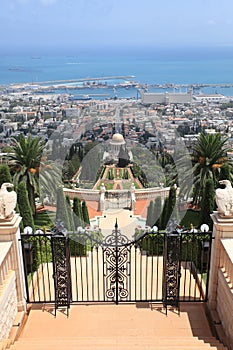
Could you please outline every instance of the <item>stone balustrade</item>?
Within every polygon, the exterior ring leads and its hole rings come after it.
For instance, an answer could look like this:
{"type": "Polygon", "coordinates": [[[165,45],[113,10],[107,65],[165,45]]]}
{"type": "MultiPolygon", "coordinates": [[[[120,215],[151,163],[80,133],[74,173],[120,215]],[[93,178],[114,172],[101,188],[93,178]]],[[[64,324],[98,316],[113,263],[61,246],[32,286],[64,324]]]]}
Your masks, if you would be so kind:
{"type": "Polygon", "coordinates": [[[85,189],[72,189],[64,188],[64,194],[69,196],[72,200],[76,197],[80,198],[81,200],[90,201],[96,201],[98,202],[100,198],[100,192],[99,190],[85,189]]]}
{"type": "MultiPolygon", "coordinates": [[[[150,188],[136,189],[135,192],[136,200],[143,199],[155,199],[156,197],[160,197],[163,201],[169,194],[170,187],[163,188],[153,187],[155,188],[150,188]]],[[[99,190],[87,189],[72,189],[64,188],[64,194],[69,196],[72,200],[74,197],[78,197],[82,200],[95,201],[99,201],[100,199],[100,192],[99,190]]],[[[114,193],[122,194],[122,195],[126,194],[130,191],[128,190],[108,190],[107,192],[110,194],[116,194],[114,193]]]]}
{"type": "Polygon", "coordinates": [[[213,321],[219,336],[224,342],[228,344],[229,348],[233,348],[233,217],[221,215],[220,213],[215,212],[211,215],[214,223],[213,233],[214,239],[212,243],[211,263],[210,270],[208,302],[208,307],[213,321]],[[221,327],[226,335],[222,336],[221,327]]]}
{"type": "Polygon", "coordinates": [[[156,188],[149,188],[139,189],[135,190],[135,192],[136,200],[143,199],[148,199],[152,200],[156,198],[156,197],[160,197],[162,201],[163,200],[169,195],[170,187],[163,188],[159,188],[155,187],[156,188]]]}
{"type": "Polygon", "coordinates": [[[20,242],[20,232],[19,228],[21,217],[15,213],[12,217],[0,220],[0,349],[6,349],[15,340],[18,331],[22,324],[26,309],[26,297],[24,281],[24,274],[22,254],[20,242]]]}
{"type": "Polygon", "coordinates": [[[17,298],[16,285],[16,274],[13,268],[13,261],[12,263],[13,255],[13,246],[12,242],[1,242],[0,245],[0,344],[8,341],[9,336],[13,326],[18,310],[17,304],[18,304],[17,298]]]}
{"type": "Polygon", "coordinates": [[[229,287],[231,289],[233,294],[233,239],[223,238],[222,240],[221,238],[220,248],[221,252],[220,253],[220,268],[222,271],[229,287]]]}
{"type": "Polygon", "coordinates": [[[219,245],[220,251],[220,262],[218,274],[217,293],[217,297],[216,308],[221,324],[228,339],[230,345],[232,346],[233,342],[233,238],[222,238],[219,245]]]}
{"type": "Polygon", "coordinates": [[[0,243],[0,286],[3,285],[4,282],[9,271],[13,269],[12,266],[12,243],[10,242],[3,242],[5,243],[0,243]]]}

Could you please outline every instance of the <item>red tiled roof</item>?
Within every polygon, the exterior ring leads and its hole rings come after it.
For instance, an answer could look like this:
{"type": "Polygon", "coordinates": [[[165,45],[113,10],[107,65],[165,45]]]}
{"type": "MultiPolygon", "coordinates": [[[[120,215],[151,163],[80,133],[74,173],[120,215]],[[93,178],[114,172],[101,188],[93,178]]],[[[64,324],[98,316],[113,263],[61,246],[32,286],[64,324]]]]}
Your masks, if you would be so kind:
{"type": "Polygon", "coordinates": [[[92,219],[96,217],[97,216],[101,216],[102,214],[102,212],[98,210],[99,203],[98,202],[90,201],[86,201],[87,209],[88,207],[89,218],[92,219]]]}
{"type": "Polygon", "coordinates": [[[150,200],[148,200],[144,199],[146,200],[137,200],[136,203],[136,208],[134,212],[134,215],[139,215],[145,218],[147,217],[147,207],[149,206],[150,200]]]}

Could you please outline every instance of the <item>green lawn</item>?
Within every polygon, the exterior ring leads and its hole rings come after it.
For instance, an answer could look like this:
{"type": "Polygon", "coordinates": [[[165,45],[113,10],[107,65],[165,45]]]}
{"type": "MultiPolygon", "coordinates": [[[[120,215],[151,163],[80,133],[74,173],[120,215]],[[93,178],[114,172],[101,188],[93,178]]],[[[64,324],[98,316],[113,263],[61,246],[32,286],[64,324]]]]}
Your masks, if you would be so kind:
{"type": "MultiPolygon", "coordinates": [[[[114,183],[112,183],[104,182],[105,187],[107,191],[108,190],[112,190],[114,186],[114,183]]],[[[103,182],[102,182],[97,186],[97,190],[100,190],[101,185],[103,182]]]]}
{"type": "Polygon", "coordinates": [[[134,183],[135,189],[140,189],[140,187],[136,181],[134,183]]]}
{"type": "Polygon", "coordinates": [[[34,221],[36,230],[37,229],[39,228],[44,229],[49,229],[54,226],[56,213],[54,212],[49,212],[49,216],[46,211],[43,212],[41,212],[37,213],[37,216],[34,221]]]}

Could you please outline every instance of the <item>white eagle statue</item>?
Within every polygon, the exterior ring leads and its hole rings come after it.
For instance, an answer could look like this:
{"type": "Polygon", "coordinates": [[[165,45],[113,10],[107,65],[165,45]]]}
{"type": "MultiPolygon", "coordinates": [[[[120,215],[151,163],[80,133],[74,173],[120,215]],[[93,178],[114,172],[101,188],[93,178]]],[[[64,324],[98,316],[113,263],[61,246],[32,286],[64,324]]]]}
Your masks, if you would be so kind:
{"type": "Polygon", "coordinates": [[[224,216],[233,216],[233,189],[230,181],[228,180],[222,180],[218,182],[221,184],[226,186],[224,187],[226,188],[217,188],[215,194],[216,194],[215,198],[217,206],[217,209],[218,213],[224,216]]]}
{"type": "Polygon", "coordinates": [[[15,191],[8,192],[7,188],[12,188],[13,186],[13,184],[9,183],[3,183],[0,189],[0,218],[1,220],[9,218],[13,215],[15,207],[16,207],[17,199],[17,195],[15,191]]]}

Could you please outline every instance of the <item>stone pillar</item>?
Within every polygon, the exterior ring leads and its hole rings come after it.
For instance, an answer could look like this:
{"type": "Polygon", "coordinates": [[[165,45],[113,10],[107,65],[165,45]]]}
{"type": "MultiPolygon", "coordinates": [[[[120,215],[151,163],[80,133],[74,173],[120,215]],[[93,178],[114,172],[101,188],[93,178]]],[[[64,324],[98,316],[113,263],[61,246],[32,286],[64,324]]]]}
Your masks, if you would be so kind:
{"type": "Polygon", "coordinates": [[[0,242],[12,242],[13,255],[12,258],[12,267],[15,272],[16,278],[16,289],[18,305],[17,305],[19,313],[26,310],[26,298],[25,287],[24,272],[22,255],[21,244],[19,240],[20,238],[20,231],[19,226],[22,218],[16,212],[8,219],[0,219],[0,242]]]}
{"type": "Polygon", "coordinates": [[[214,212],[211,216],[214,224],[213,231],[213,236],[214,238],[212,242],[211,260],[210,271],[209,283],[208,302],[209,307],[210,311],[215,311],[217,306],[217,297],[218,275],[218,271],[220,264],[220,238],[233,238],[233,217],[225,217],[221,215],[217,212],[214,212]]]}

